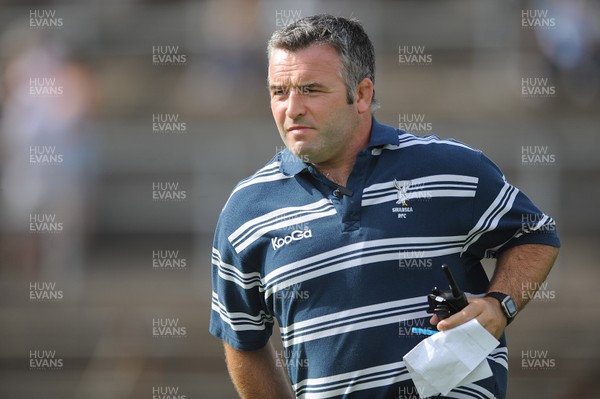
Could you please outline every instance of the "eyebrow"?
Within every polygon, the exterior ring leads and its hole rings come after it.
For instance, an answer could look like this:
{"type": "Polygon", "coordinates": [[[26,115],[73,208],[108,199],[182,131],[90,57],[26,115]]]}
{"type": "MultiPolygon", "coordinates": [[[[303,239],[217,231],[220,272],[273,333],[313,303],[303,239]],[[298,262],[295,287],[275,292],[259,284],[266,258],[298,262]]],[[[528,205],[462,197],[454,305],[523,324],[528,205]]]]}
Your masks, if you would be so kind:
{"type": "Polygon", "coordinates": [[[326,87],[322,84],[318,82],[308,82],[303,84],[277,83],[269,84],[269,90],[277,89],[282,87],[287,88],[302,88],[315,89],[324,88],[326,87]]]}

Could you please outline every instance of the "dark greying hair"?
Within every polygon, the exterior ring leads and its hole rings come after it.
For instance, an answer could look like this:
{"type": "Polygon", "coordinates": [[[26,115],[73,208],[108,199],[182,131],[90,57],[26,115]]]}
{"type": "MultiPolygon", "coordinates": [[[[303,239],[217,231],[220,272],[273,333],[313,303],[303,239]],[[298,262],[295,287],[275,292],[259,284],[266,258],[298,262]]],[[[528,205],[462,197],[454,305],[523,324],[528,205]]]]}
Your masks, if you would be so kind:
{"type": "MultiPolygon", "coordinates": [[[[374,84],[375,80],[375,67],[374,46],[358,20],[322,14],[302,18],[273,33],[268,43],[267,52],[270,61],[274,49],[281,49],[292,52],[303,49],[315,44],[321,44],[328,45],[334,48],[339,56],[342,64],[340,74],[347,88],[347,100],[349,105],[354,102],[354,92],[359,83],[365,78],[369,78],[374,84]]],[[[379,106],[373,93],[371,110],[375,111],[379,106]]]]}

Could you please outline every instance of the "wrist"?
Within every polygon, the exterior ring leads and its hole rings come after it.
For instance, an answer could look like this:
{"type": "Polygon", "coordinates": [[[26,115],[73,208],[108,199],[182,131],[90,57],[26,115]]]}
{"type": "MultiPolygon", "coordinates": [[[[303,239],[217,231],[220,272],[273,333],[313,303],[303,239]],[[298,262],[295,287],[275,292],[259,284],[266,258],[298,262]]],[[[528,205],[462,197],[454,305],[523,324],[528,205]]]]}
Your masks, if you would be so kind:
{"type": "Polygon", "coordinates": [[[505,317],[507,322],[506,323],[507,326],[513,321],[516,316],[518,312],[518,308],[516,303],[510,295],[497,291],[491,291],[484,296],[487,298],[492,298],[498,302],[501,311],[505,317]]]}

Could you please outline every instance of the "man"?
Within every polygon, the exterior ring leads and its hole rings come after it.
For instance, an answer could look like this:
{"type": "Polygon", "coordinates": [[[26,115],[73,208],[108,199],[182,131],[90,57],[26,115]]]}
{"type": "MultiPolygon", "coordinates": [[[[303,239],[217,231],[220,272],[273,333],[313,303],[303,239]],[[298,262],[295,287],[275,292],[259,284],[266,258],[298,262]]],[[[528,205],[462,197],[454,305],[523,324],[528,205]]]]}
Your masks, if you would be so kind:
{"type": "Polygon", "coordinates": [[[411,334],[407,326],[428,326],[428,321],[445,331],[474,318],[502,343],[487,357],[494,376],[454,390],[446,396],[453,398],[505,398],[507,374],[507,354],[503,331],[530,296],[521,287],[535,287],[545,279],[557,255],[559,243],[552,219],[538,210],[524,194],[506,182],[497,167],[480,152],[455,141],[416,136],[378,123],[371,115],[376,106],[374,98],[374,48],[359,22],[320,14],[302,19],[273,34],[268,46],[271,107],[277,128],[287,148],[252,176],[239,182],[223,209],[216,230],[213,252],[213,299],[210,332],[224,341],[227,365],[234,384],[242,398],[418,398],[402,359],[423,337],[411,334]],[[426,296],[434,286],[448,286],[439,265],[448,263],[460,287],[470,295],[469,305],[460,312],[440,322],[426,313],[426,296]],[[285,354],[275,353],[269,341],[275,318],[279,325],[285,354]],[[498,256],[494,275],[490,283],[479,261],[486,256],[498,256]],[[284,356],[291,385],[281,367],[284,356]]]}

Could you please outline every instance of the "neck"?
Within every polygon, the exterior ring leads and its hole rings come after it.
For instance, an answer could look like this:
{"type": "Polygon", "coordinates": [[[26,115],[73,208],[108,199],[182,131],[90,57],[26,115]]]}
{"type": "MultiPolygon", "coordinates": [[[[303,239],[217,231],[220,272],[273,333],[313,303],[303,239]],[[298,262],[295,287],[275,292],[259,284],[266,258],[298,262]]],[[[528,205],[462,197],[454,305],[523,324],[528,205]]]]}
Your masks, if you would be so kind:
{"type": "Polygon", "coordinates": [[[334,159],[325,162],[312,164],[324,176],[336,184],[344,187],[347,185],[347,181],[356,160],[357,155],[362,149],[367,147],[370,139],[371,123],[372,123],[370,118],[367,123],[361,124],[355,137],[348,145],[340,155],[334,159]]]}

